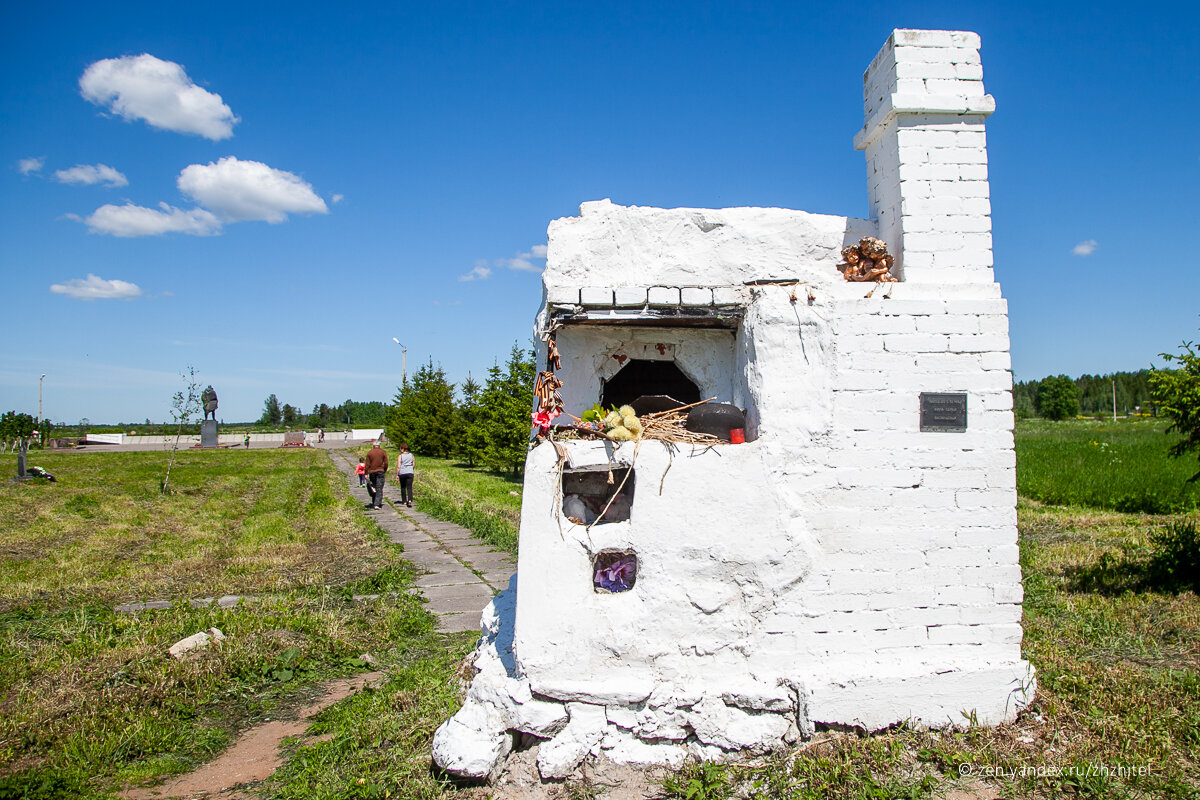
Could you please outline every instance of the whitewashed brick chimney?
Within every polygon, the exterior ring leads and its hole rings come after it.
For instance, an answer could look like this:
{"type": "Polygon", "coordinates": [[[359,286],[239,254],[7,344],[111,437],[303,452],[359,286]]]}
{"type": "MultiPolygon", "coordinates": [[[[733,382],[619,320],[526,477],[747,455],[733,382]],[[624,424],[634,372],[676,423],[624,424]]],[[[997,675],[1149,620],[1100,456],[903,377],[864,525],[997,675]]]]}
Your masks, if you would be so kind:
{"type": "Polygon", "coordinates": [[[866,150],[871,215],[879,224],[879,235],[897,258],[899,278],[910,283],[992,283],[992,248],[985,120],[995,109],[994,99],[983,90],[979,35],[967,32],[896,29],[864,73],[865,126],[855,137],[855,149],[866,150]]]}

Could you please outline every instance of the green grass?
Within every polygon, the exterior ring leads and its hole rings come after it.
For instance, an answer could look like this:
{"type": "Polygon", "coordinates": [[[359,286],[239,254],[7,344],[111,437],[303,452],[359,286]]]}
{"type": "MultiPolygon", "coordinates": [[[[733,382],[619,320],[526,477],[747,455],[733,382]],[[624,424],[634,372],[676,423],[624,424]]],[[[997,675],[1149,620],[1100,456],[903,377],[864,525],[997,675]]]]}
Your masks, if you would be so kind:
{"type": "Polygon", "coordinates": [[[1166,422],[1149,419],[1112,421],[1076,420],[1055,423],[1043,420],[1023,420],[1018,422],[1016,436],[1018,492],[1022,498],[1057,505],[1079,506],[1110,510],[1161,514],[1195,510],[1200,504],[1200,483],[1185,482],[1196,471],[1195,459],[1173,459],[1166,456],[1167,447],[1179,438],[1165,435],[1166,422]]]}
{"type": "MultiPolygon", "coordinates": [[[[444,713],[448,667],[468,652],[469,638],[435,635],[433,617],[407,592],[414,573],[346,493],[344,480],[321,451],[182,451],[172,473],[173,494],[161,495],[157,488],[165,463],[165,453],[37,454],[31,460],[57,475],[59,483],[0,483],[0,797],[108,797],[124,786],[152,783],[210,760],[243,729],[266,716],[285,716],[324,679],[365,670],[359,655],[366,652],[396,671],[383,691],[390,698],[423,675],[428,715],[444,713]],[[165,652],[176,640],[213,626],[229,638],[188,661],[178,662],[165,652]],[[234,608],[192,607],[186,600],[229,593],[259,596],[234,608]],[[112,604],[133,599],[176,600],[170,610],[119,614],[112,604]],[[384,596],[368,604],[353,604],[348,596],[372,588],[384,596]]],[[[410,736],[394,757],[415,765],[428,757],[429,727],[423,742],[410,736]]],[[[13,469],[13,458],[5,458],[0,469],[13,469]]]]}
{"type": "MultiPolygon", "coordinates": [[[[411,574],[346,497],[345,479],[332,471],[321,453],[261,451],[262,464],[248,460],[254,453],[181,454],[179,493],[163,499],[154,492],[163,454],[64,456],[34,459],[63,478],[57,486],[8,484],[0,490],[3,559],[0,576],[0,772],[50,796],[93,796],[191,768],[218,753],[246,724],[285,712],[322,678],[359,669],[354,656],[369,650],[389,667],[388,681],[321,712],[313,729],[328,741],[293,743],[284,767],[260,789],[264,797],[288,798],[379,797],[478,798],[439,780],[428,771],[431,733],[461,702],[461,663],[474,635],[445,637],[430,633],[431,619],[402,591],[411,574]],[[113,599],[210,595],[225,592],[263,594],[260,606],[225,610],[189,607],[124,617],[108,609],[113,599]],[[214,625],[231,638],[193,662],[175,663],[162,650],[178,638],[214,625]],[[382,593],[382,600],[360,607],[347,602],[354,593],[382,593]],[[31,497],[51,509],[46,515],[27,509],[31,497]],[[248,459],[233,466],[220,455],[248,459]]],[[[690,765],[666,776],[662,793],[678,798],[925,798],[963,789],[988,797],[1196,798],[1200,785],[1200,597],[1176,584],[1130,581],[1135,590],[1094,592],[1082,578],[1109,559],[1108,571],[1152,562],[1163,531],[1196,523],[1196,515],[1166,517],[1086,508],[1078,497],[1064,507],[1022,499],[1018,512],[1025,591],[1023,652],[1039,671],[1035,703],[1011,725],[950,731],[895,730],[874,736],[824,729],[789,752],[730,765],[690,765]]],[[[519,484],[502,476],[418,457],[417,501],[424,511],[499,528],[515,548],[519,484]]],[[[1102,425],[1034,423],[1018,431],[1021,471],[1038,461],[1046,476],[1078,469],[1096,472],[1104,462],[1070,462],[1083,437],[1096,442],[1102,425]]],[[[1173,481],[1160,426],[1142,425],[1110,431],[1136,454],[1158,449],[1163,486],[1173,481]]],[[[565,785],[566,796],[603,796],[602,787],[565,785]]]]}

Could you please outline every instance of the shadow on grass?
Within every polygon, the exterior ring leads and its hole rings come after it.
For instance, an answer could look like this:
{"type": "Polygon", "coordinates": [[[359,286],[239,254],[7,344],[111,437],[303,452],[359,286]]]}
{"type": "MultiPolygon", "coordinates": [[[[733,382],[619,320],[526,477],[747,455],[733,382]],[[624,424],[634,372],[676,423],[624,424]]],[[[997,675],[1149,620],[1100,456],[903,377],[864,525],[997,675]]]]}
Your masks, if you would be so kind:
{"type": "Polygon", "coordinates": [[[1118,595],[1127,592],[1160,592],[1177,594],[1188,591],[1200,592],[1200,538],[1195,521],[1179,521],[1151,533],[1149,545],[1126,547],[1118,554],[1106,551],[1094,565],[1068,570],[1067,575],[1073,591],[1094,592],[1106,595],[1118,595]]]}
{"type": "Polygon", "coordinates": [[[483,474],[495,477],[507,483],[510,483],[519,487],[523,485],[524,477],[522,471],[503,470],[499,470],[480,464],[473,464],[459,460],[455,460],[449,464],[454,468],[483,474]]]}

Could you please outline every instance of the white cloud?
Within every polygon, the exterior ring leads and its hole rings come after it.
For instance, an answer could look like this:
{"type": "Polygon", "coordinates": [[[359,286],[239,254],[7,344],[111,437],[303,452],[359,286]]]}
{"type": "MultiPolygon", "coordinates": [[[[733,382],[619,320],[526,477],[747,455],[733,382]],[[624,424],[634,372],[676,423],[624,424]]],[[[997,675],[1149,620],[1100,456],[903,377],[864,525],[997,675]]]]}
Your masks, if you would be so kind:
{"type": "Polygon", "coordinates": [[[482,263],[477,263],[475,267],[469,272],[457,278],[460,282],[464,282],[478,280],[483,280],[489,277],[492,273],[492,269],[482,263]]]}
{"type": "Polygon", "coordinates": [[[119,280],[106,280],[89,273],[85,279],[73,279],[61,284],[54,284],[49,287],[52,293],[63,294],[73,298],[84,300],[109,299],[129,299],[142,295],[142,290],[136,284],[119,280]]]}
{"type": "Polygon", "coordinates": [[[1098,248],[1098,241],[1094,240],[1086,240],[1075,245],[1072,251],[1075,256],[1089,256],[1098,248]]]}
{"type": "Polygon", "coordinates": [[[190,79],[181,65],[146,54],[100,60],[88,66],[79,81],[82,96],[87,100],[129,120],[142,119],[153,127],[183,133],[196,134],[215,141],[231,137],[233,127],[239,120],[222,100],[221,96],[199,87],[190,79]]]}
{"type": "Polygon", "coordinates": [[[541,273],[545,265],[538,266],[531,262],[535,260],[544,260],[546,256],[547,245],[535,245],[527,252],[519,253],[511,259],[498,259],[495,265],[514,270],[541,273]]]}
{"type": "Polygon", "coordinates": [[[545,261],[547,250],[547,245],[533,245],[528,252],[517,253],[513,258],[494,259],[489,267],[487,261],[483,260],[477,261],[474,269],[469,273],[459,277],[460,281],[482,280],[488,278],[492,273],[494,268],[504,268],[517,271],[540,273],[544,270],[544,264],[540,265],[534,261],[545,261]]]}
{"type": "Polygon", "coordinates": [[[330,201],[334,204],[340,203],[344,198],[344,194],[333,194],[330,201]]]}
{"type": "Polygon", "coordinates": [[[45,161],[45,157],[30,157],[19,160],[17,166],[18,171],[23,175],[28,175],[40,171],[44,165],[45,161]]]}
{"type": "Polygon", "coordinates": [[[183,169],[177,181],[178,189],[225,221],[259,220],[274,223],[285,221],[289,213],[329,213],[326,204],[313,190],[311,186],[295,174],[272,168],[260,162],[239,160],[235,157],[229,156],[207,165],[193,164],[183,169]]]}
{"type": "Polygon", "coordinates": [[[55,179],[62,183],[81,185],[92,185],[103,182],[109,189],[128,185],[128,181],[125,175],[112,167],[102,164],[95,165],[78,165],[66,170],[59,170],[54,173],[55,179]]]}
{"type": "Polygon", "coordinates": [[[99,208],[84,220],[91,232],[123,237],[135,237],[157,235],[174,232],[200,236],[218,234],[221,229],[221,222],[211,213],[201,208],[194,208],[187,211],[160,202],[161,211],[128,203],[123,206],[107,204],[99,208]]]}

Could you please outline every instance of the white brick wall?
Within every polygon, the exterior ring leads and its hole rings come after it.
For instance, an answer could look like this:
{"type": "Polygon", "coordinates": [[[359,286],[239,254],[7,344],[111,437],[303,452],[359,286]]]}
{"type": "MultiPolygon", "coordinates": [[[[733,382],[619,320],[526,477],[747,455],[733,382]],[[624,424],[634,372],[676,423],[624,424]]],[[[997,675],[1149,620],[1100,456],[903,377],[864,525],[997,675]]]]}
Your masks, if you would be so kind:
{"type": "Polygon", "coordinates": [[[867,151],[872,216],[879,221],[880,234],[896,257],[903,280],[932,284],[992,283],[991,228],[984,121],[995,105],[984,89],[976,35],[953,39],[925,36],[928,32],[896,30],[864,75],[865,127],[856,139],[856,146],[867,151]]]}

